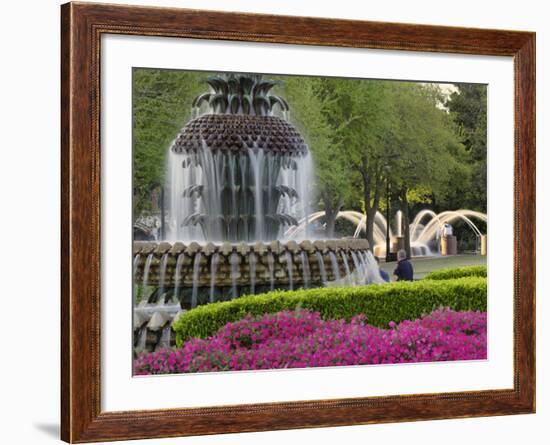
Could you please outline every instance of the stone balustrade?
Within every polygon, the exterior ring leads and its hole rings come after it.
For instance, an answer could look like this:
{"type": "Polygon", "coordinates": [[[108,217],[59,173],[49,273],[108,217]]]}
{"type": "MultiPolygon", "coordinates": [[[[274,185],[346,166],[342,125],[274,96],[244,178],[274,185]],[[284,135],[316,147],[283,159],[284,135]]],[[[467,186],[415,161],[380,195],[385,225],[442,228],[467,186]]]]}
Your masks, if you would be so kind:
{"type": "Polygon", "coordinates": [[[340,240],[290,241],[284,243],[277,241],[267,243],[257,242],[253,244],[243,243],[236,244],[226,243],[218,244],[208,243],[203,245],[193,242],[188,244],[163,242],[134,242],[134,275],[136,283],[156,286],[190,288],[195,287],[210,287],[251,286],[274,285],[278,288],[291,284],[298,285],[331,281],[344,276],[356,269],[363,260],[360,255],[368,249],[368,242],[363,239],[338,239],[340,240]]]}

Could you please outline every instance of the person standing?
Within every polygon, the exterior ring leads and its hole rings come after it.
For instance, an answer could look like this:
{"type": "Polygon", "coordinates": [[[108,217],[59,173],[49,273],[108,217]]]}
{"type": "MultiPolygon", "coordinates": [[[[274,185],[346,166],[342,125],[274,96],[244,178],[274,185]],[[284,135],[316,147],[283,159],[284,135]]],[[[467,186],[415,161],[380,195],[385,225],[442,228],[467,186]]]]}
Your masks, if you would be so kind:
{"type": "Polygon", "coordinates": [[[402,249],[397,252],[397,257],[398,261],[397,266],[392,274],[396,277],[396,281],[413,281],[414,277],[414,272],[413,267],[411,263],[407,258],[406,251],[402,249]]]}

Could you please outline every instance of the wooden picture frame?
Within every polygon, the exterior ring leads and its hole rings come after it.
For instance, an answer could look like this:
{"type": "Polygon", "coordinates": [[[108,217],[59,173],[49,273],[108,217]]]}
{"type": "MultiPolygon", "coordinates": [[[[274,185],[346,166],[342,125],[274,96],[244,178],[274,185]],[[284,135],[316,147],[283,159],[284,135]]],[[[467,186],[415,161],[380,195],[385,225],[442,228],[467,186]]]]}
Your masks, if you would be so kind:
{"type": "Polygon", "coordinates": [[[313,18],[82,3],[67,3],[61,7],[61,86],[62,203],[61,352],[61,437],[69,443],[287,429],[435,419],[531,413],[535,412],[535,34],[528,32],[476,29],[313,18]],[[514,388],[509,390],[497,390],[290,402],[126,412],[102,412],[100,400],[100,198],[100,39],[103,34],[142,35],[344,47],[505,56],[513,56],[515,73],[514,310],[514,388]]]}

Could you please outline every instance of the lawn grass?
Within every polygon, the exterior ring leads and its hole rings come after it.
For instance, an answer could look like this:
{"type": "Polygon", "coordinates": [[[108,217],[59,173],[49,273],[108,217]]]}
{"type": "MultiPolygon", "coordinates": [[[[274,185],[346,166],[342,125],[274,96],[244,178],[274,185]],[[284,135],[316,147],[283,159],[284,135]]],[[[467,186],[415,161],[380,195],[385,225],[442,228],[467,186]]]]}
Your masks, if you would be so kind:
{"type": "MultiPolygon", "coordinates": [[[[450,268],[455,268],[467,266],[487,265],[487,257],[479,255],[455,255],[453,256],[423,257],[412,258],[411,262],[413,265],[415,279],[422,279],[427,274],[435,270],[450,268]]],[[[396,266],[396,262],[385,263],[381,262],[380,268],[386,271],[391,277],[396,266]]]]}

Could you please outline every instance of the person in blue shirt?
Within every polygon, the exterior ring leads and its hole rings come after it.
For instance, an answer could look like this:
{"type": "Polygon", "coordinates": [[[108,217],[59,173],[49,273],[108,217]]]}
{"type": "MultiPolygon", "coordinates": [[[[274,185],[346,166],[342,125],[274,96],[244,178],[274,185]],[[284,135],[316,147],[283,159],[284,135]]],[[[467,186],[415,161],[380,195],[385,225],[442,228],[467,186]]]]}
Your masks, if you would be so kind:
{"type": "Polygon", "coordinates": [[[396,281],[413,281],[414,277],[414,273],[412,264],[410,262],[407,258],[406,251],[402,249],[397,252],[397,258],[398,262],[393,274],[396,278],[396,281]]]}

